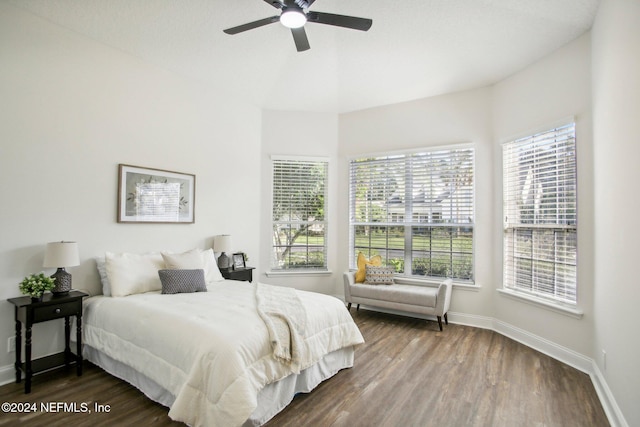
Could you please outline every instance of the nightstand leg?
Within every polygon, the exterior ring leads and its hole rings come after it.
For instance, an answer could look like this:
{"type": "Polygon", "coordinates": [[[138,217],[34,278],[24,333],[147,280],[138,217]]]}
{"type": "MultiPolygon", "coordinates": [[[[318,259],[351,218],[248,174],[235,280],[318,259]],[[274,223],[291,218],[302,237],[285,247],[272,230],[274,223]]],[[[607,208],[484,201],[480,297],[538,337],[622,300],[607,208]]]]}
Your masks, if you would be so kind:
{"type": "MultiPolygon", "coordinates": [[[[22,335],[21,333],[22,329],[22,323],[16,320],[15,331],[15,336],[16,340],[15,344],[16,346],[15,350],[16,356],[15,362],[16,378],[16,383],[21,383],[21,372],[22,374],[21,365],[22,335]]],[[[17,312],[17,306],[16,309],[17,312]]]]}
{"type": "Polygon", "coordinates": [[[27,394],[31,392],[31,381],[33,372],[32,371],[31,355],[32,335],[32,329],[31,324],[27,323],[25,338],[25,362],[26,366],[25,381],[25,393],[27,394]]]}
{"type": "Polygon", "coordinates": [[[76,317],[76,331],[77,353],[77,376],[81,376],[82,374],[83,357],[82,354],[82,316],[78,315],[76,317]]]}
{"type": "Polygon", "coordinates": [[[70,318],[69,316],[65,316],[65,345],[64,352],[65,366],[68,368],[70,364],[71,359],[70,340],[70,318]]]}

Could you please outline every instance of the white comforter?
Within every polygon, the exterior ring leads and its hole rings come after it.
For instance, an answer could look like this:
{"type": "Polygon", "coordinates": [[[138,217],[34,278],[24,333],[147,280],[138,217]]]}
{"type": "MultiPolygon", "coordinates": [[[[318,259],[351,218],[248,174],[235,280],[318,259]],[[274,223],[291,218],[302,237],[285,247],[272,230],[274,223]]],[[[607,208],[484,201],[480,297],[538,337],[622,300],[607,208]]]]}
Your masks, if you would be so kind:
{"type": "MultiPolygon", "coordinates": [[[[257,405],[257,394],[265,385],[283,378],[292,373],[292,365],[277,361],[273,356],[267,329],[256,309],[255,285],[246,282],[224,281],[209,285],[208,292],[168,295],[152,292],[124,297],[92,297],[85,301],[83,325],[84,343],[135,369],[156,382],[174,395],[176,399],[169,412],[170,418],[195,426],[240,426],[251,414],[257,405]]],[[[306,326],[304,337],[308,352],[299,369],[304,369],[332,351],[362,343],[364,339],[341,301],[333,297],[316,293],[297,291],[306,313],[306,326]]]]}

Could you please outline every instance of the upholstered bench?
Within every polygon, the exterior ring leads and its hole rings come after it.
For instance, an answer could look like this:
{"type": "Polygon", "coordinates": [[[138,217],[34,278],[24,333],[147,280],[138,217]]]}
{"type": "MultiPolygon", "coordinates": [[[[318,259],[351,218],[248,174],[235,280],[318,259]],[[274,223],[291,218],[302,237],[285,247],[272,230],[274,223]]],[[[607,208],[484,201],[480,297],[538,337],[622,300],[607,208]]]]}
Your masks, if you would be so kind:
{"type": "Polygon", "coordinates": [[[373,285],[355,282],[355,272],[345,272],[343,276],[344,280],[344,286],[345,300],[348,304],[349,311],[353,302],[357,305],[357,310],[361,304],[419,314],[435,315],[441,332],[443,330],[442,317],[448,325],[447,313],[449,309],[452,289],[452,279],[447,279],[436,287],[424,285],[397,283],[386,285],[373,285]]]}

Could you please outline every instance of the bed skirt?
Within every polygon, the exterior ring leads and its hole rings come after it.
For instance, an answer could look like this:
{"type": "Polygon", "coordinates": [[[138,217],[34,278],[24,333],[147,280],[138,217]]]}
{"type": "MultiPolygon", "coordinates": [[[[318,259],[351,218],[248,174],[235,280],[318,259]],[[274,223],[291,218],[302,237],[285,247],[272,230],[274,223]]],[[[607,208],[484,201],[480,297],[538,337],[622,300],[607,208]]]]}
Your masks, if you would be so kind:
{"type": "MultiPolygon", "coordinates": [[[[323,381],[331,377],[341,370],[352,367],[354,362],[354,347],[347,347],[327,354],[319,362],[297,374],[290,375],[277,382],[269,384],[258,393],[258,405],[248,420],[244,423],[243,427],[263,425],[288,405],[298,393],[308,393],[323,381]]],[[[145,394],[148,398],[169,408],[173,404],[175,397],[154,381],[125,364],[115,360],[90,346],[84,344],[83,355],[85,359],[100,367],[110,374],[132,385],[145,394]]]]}

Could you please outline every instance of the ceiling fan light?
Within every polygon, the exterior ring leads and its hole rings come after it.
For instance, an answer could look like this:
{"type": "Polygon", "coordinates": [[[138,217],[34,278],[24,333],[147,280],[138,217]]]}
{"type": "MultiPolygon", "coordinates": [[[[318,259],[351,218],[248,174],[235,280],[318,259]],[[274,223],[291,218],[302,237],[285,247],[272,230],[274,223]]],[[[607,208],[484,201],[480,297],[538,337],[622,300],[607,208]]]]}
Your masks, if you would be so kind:
{"type": "Polygon", "coordinates": [[[290,28],[298,28],[303,27],[307,20],[306,16],[303,11],[297,10],[285,10],[280,16],[280,21],[285,27],[290,28]]]}

